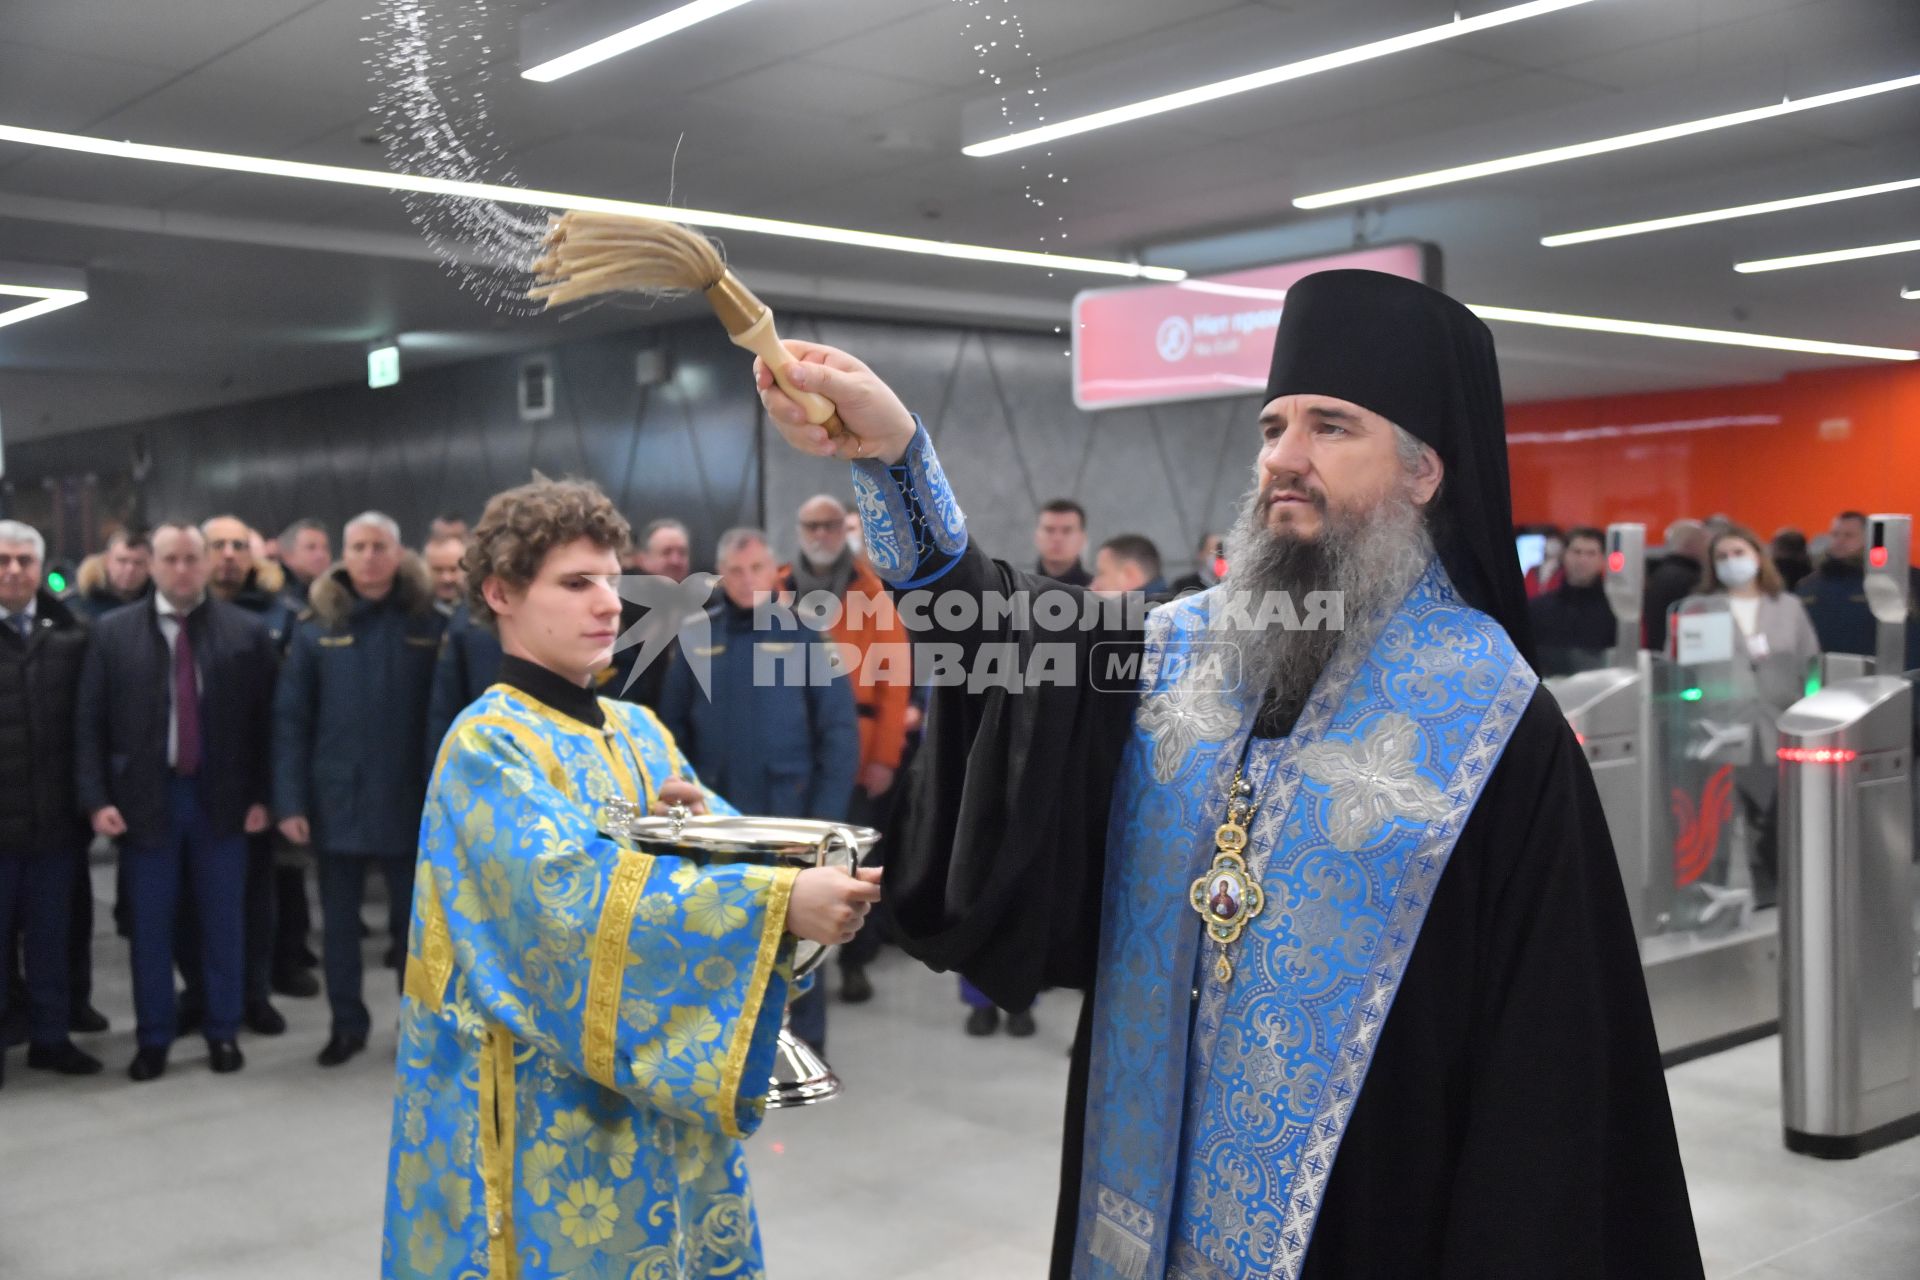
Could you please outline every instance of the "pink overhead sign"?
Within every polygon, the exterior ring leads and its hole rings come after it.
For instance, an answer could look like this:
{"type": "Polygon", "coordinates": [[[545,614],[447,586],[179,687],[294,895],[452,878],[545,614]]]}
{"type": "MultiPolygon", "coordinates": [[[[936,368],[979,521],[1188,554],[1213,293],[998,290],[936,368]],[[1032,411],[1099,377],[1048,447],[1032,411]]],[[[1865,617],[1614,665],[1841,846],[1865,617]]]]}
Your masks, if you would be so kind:
{"type": "Polygon", "coordinates": [[[1080,408],[1090,410],[1257,393],[1265,388],[1273,341],[1287,289],[1301,277],[1323,270],[1349,268],[1380,271],[1430,283],[1438,282],[1438,250],[1429,244],[1403,243],[1171,283],[1084,291],[1075,297],[1073,330],[1074,400],[1080,408]]]}

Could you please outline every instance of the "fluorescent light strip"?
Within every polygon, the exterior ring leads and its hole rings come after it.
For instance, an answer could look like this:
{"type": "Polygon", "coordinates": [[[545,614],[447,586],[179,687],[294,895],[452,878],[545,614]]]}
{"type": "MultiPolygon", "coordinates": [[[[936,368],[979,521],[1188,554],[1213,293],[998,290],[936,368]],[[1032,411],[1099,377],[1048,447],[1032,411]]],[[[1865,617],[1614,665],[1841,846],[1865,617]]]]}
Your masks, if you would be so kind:
{"type": "Polygon", "coordinates": [[[1605,426],[1546,432],[1514,432],[1507,435],[1508,444],[1563,444],[1605,439],[1714,430],[1738,427],[1778,425],[1784,420],[1778,415],[1733,415],[1699,419],[1635,424],[1627,426],[1605,426]]]}
{"type": "Polygon", "coordinates": [[[1920,85],[1919,74],[1756,108],[1610,137],[1299,197],[1292,202],[1297,208],[1314,209],[1357,203],[1380,197],[1613,152],[1821,108],[1920,85]]]}
{"type": "Polygon", "coordinates": [[[1759,273],[1812,266],[1920,251],[1920,240],[1898,242],[1736,263],[1734,270],[1741,273],[1759,273]]]}
{"type": "Polygon", "coordinates": [[[963,260],[1161,281],[1179,281],[1187,276],[1183,270],[1109,260],[965,244],[740,215],[425,176],[122,141],[0,124],[0,141],[123,159],[136,159],[223,171],[565,210],[572,209],[668,220],[700,227],[963,260]]]}
{"type": "Polygon", "coordinates": [[[1585,230],[1547,235],[1539,241],[1545,247],[1560,247],[1784,211],[1920,188],[1920,177],[1815,194],[1793,197],[1585,230]]]}
{"type": "Polygon", "coordinates": [[[1920,288],[1903,288],[1900,292],[1900,297],[1904,300],[1920,300],[1920,288]]]}
{"type": "Polygon", "coordinates": [[[1920,351],[1820,341],[1714,329],[1470,304],[1468,308],[1485,320],[1559,328],[1813,354],[1898,361],[1920,360],[1920,351]]]}
{"type": "Polygon", "coordinates": [[[521,73],[523,78],[540,82],[551,82],[655,41],[746,4],[750,0],[695,0],[690,3],[525,70],[521,73]]]}
{"type": "Polygon", "coordinates": [[[1204,103],[1444,41],[1592,2],[1588,0],[1536,0],[1469,19],[1464,19],[1338,51],[1038,127],[963,147],[963,154],[977,158],[993,156],[1204,103]]]}
{"type": "Polygon", "coordinates": [[[1217,282],[1187,280],[1179,283],[1177,287],[1183,290],[1222,296],[1277,301],[1283,301],[1288,291],[1259,287],[1235,285],[1217,282]]]}
{"type": "Polygon", "coordinates": [[[25,297],[37,299],[37,301],[0,312],[0,328],[19,323],[86,301],[88,297],[87,291],[33,286],[0,284],[0,296],[25,297]]]}

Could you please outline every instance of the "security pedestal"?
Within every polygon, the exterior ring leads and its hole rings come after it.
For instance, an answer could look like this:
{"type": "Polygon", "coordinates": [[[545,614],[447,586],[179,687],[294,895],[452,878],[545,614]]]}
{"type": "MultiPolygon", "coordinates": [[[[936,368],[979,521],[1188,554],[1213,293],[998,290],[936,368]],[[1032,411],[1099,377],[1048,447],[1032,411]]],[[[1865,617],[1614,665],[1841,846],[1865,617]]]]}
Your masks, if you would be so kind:
{"type": "Polygon", "coordinates": [[[1916,1013],[1912,777],[1913,686],[1901,677],[1870,677],[1830,686],[1796,704],[1781,720],[1782,856],[1782,1064],[1785,1143],[1790,1150],[1824,1158],[1849,1158],[1920,1132],[1920,1013],[1916,1013]]]}

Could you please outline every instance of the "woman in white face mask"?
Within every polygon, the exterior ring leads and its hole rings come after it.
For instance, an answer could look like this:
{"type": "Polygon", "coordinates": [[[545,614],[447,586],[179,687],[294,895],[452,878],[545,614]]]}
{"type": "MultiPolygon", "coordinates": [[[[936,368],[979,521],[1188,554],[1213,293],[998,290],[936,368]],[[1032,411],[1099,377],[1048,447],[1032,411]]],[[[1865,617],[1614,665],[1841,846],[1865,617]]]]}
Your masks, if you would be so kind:
{"type": "Polygon", "coordinates": [[[1736,651],[1743,649],[1757,670],[1780,665],[1766,660],[1778,656],[1787,658],[1795,671],[1791,679],[1779,683],[1780,711],[1801,695],[1808,662],[1820,653],[1816,635],[1799,599],[1789,592],[1765,549],[1752,532],[1736,525],[1720,532],[1711,542],[1700,595],[1725,594],[1737,625],[1736,651]]]}
{"type": "Polygon", "coordinates": [[[1753,875],[1756,905],[1771,905],[1776,897],[1777,856],[1776,847],[1777,798],[1774,794],[1778,715],[1803,696],[1810,668],[1821,652],[1817,636],[1800,600],[1788,589],[1756,534],[1744,528],[1731,525],[1711,539],[1700,595],[1724,597],[1735,622],[1733,657],[1738,685],[1752,680],[1748,719],[1754,728],[1753,762],[1737,771],[1737,788],[1754,834],[1753,875]]]}

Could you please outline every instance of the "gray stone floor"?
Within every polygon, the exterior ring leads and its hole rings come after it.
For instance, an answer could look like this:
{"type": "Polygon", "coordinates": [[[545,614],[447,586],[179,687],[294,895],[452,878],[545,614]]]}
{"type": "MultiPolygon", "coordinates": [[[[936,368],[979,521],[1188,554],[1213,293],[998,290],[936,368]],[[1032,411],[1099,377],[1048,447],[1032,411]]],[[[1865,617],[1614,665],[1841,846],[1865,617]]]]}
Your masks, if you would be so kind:
{"type": "MultiPolygon", "coordinates": [[[[133,1050],[125,948],[105,936],[98,941],[99,1004],[115,1027],[85,1042],[110,1068],[94,1080],[66,1080],[27,1070],[16,1050],[0,1098],[0,1277],[4,1280],[240,1280],[345,1280],[376,1275],[392,1076],[392,976],[377,967],[380,939],[369,942],[369,989],[379,1027],[371,1051],[345,1068],[323,1072],[312,1063],[327,1028],[323,1002],[281,1000],[293,1028],[278,1040],[246,1038],[247,1069],[234,1077],[212,1076],[198,1040],[182,1041],[164,1080],[136,1087],[122,1074],[133,1050]]],[[[1054,1202],[1060,1107],[1075,998],[1051,996],[1039,1006],[1040,1034],[1029,1040],[965,1038],[954,983],[892,955],[875,970],[878,997],[870,1006],[833,1008],[830,1047],[847,1095],[818,1108],[772,1115],[750,1150],[771,1274],[778,1280],[988,1280],[1043,1276],[1054,1202]]],[[[1920,1268],[1920,1139],[1854,1162],[1827,1163],[1791,1156],[1778,1144],[1777,1044],[1769,1040],[1679,1068],[1669,1074],[1709,1276],[1722,1280],[1846,1277],[1850,1280],[1915,1280],[1920,1268]]]]}

